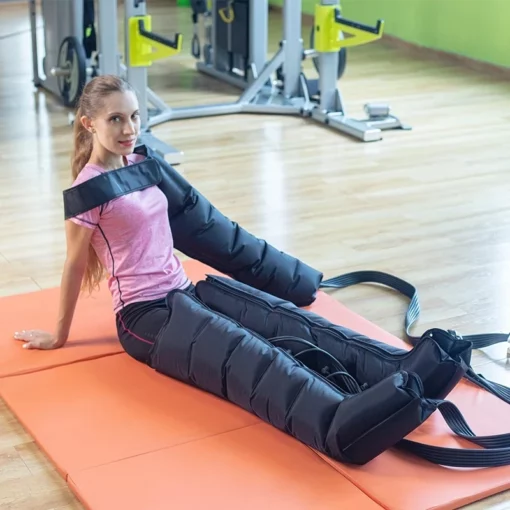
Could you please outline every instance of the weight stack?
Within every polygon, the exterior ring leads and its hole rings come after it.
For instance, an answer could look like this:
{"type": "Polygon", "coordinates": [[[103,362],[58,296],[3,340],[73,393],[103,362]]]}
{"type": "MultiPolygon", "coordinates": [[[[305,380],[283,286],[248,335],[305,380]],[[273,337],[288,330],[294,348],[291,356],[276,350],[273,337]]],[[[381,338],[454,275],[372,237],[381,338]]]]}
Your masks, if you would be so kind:
{"type": "Polygon", "coordinates": [[[216,5],[216,11],[214,14],[214,19],[216,30],[214,45],[218,55],[224,55],[225,58],[226,70],[231,72],[235,68],[242,70],[246,74],[248,71],[250,55],[250,48],[249,44],[250,36],[250,1],[257,1],[255,0],[234,0],[232,3],[227,0],[217,0],[216,5]]]}

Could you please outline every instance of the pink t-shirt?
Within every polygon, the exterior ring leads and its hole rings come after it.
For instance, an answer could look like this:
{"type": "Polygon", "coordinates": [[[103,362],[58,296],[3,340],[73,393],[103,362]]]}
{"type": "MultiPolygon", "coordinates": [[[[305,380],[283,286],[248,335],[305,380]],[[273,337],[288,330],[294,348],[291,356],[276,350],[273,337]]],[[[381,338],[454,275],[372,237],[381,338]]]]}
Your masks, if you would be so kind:
{"type": "MultiPolygon", "coordinates": [[[[129,303],[163,298],[172,289],[186,287],[190,282],[179,260],[174,252],[173,238],[168,218],[168,204],[166,196],[156,185],[146,189],[129,193],[75,217],[69,220],[86,227],[94,229],[91,242],[99,259],[108,272],[108,284],[113,300],[115,313],[129,303]]],[[[86,164],[72,185],[75,186],[106,171],[96,165],[86,164]]],[[[145,159],[140,155],[132,154],[128,156],[129,165],[145,159]]]]}

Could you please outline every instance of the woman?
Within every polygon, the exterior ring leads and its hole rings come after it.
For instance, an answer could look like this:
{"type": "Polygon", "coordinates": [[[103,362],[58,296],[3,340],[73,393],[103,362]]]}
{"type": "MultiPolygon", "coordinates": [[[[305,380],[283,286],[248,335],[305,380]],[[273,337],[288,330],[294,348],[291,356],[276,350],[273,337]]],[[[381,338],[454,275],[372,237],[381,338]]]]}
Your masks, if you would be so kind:
{"type": "MultiPolygon", "coordinates": [[[[67,255],[63,270],[59,313],[54,331],[28,330],[15,333],[14,338],[25,342],[24,347],[31,349],[54,349],[62,347],[67,341],[77,301],[81,288],[96,289],[106,272],[108,276],[108,286],[112,296],[118,334],[121,343],[126,352],[139,361],[147,363],[156,336],[169,312],[164,297],[173,289],[187,289],[192,293],[194,288],[175,254],[172,234],[168,218],[168,203],[166,197],[157,186],[129,194],[66,221],[67,255]]],[[[144,157],[133,153],[140,127],[139,106],[135,92],[129,84],[118,77],[106,75],[94,78],[86,85],[81,96],[74,125],[74,147],[72,163],[73,187],[102,173],[117,169],[140,161],[144,157]]]]}
{"type": "MultiPolygon", "coordinates": [[[[434,409],[424,387],[434,388],[434,367],[440,375],[439,391],[456,383],[462,374],[462,365],[453,360],[449,361],[432,336],[424,336],[424,344],[432,355],[421,359],[427,361],[425,386],[416,372],[416,356],[408,364],[412,372],[406,372],[400,354],[382,349],[380,345],[369,347],[370,340],[333,324],[308,312],[302,316],[296,309],[268,296],[250,299],[251,292],[243,285],[232,284],[235,305],[228,305],[232,317],[241,317],[246,326],[214,310],[215,293],[204,299],[203,306],[184,305],[194,288],[175,254],[166,197],[156,185],[140,191],[132,192],[66,221],[67,254],[62,277],[59,315],[53,332],[30,330],[14,334],[29,349],[54,349],[62,347],[67,341],[81,286],[96,289],[106,269],[115,312],[118,336],[125,351],[134,358],[149,365],[157,372],[180,380],[228,400],[313,448],[341,462],[364,464],[398,442],[423,422],[434,409]],[[167,301],[181,307],[185,314],[176,321],[167,321],[170,311],[167,301]],[[170,292],[177,289],[172,299],[165,299],[170,292]],[[161,341],[155,341],[161,330],[161,341]],[[339,360],[346,360],[345,368],[339,360]]],[[[136,95],[128,84],[115,76],[100,76],[89,82],[82,93],[76,119],[72,169],[75,186],[103,173],[136,163],[142,157],[133,153],[140,125],[136,95]]],[[[221,285],[216,287],[217,296],[221,295],[221,285]]]]}

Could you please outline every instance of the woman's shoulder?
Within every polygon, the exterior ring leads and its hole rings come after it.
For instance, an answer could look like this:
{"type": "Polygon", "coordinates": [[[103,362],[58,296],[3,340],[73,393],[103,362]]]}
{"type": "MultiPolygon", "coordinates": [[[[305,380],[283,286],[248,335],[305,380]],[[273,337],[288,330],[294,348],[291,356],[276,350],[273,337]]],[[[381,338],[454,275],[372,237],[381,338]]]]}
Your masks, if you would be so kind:
{"type": "MultiPolygon", "coordinates": [[[[105,170],[97,165],[91,163],[87,163],[82,169],[71,185],[72,188],[91,179],[105,172],[105,170]]],[[[129,166],[130,165],[135,164],[146,159],[144,155],[133,153],[126,157],[129,166]]]]}
{"type": "Polygon", "coordinates": [[[78,185],[83,183],[105,172],[101,168],[93,164],[87,163],[82,169],[78,175],[74,180],[71,187],[79,186],[78,185]]]}

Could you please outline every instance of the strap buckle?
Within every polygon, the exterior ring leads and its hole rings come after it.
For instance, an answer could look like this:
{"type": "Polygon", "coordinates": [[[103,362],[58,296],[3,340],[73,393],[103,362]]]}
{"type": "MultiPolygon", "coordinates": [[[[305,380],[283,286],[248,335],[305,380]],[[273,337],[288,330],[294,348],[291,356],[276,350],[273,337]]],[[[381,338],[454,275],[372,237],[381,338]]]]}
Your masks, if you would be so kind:
{"type": "Polygon", "coordinates": [[[447,332],[456,339],[459,340],[463,340],[463,336],[457,331],[456,330],[448,329],[447,332]]]}

